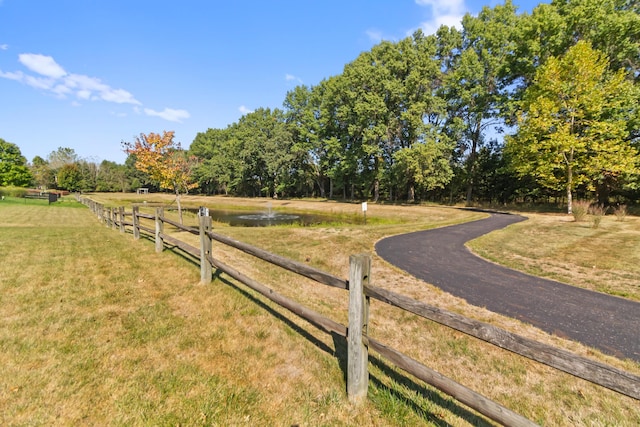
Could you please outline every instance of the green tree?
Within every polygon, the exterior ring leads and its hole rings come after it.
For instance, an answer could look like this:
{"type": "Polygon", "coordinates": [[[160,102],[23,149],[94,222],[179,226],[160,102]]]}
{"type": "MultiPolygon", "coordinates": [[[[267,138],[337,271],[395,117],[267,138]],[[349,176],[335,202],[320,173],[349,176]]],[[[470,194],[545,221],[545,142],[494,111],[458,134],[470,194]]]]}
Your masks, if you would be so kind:
{"type": "Polygon", "coordinates": [[[32,174],[34,178],[35,185],[44,190],[48,188],[55,187],[55,172],[51,168],[49,164],[46,160],[39,156],[35,156],[31,163],[30,169],[32,174]]]}
{"type": "Polygon", "coordinates": [[[452,146],[445,137],[445,141],[438,141],[434,139],[430,139],[399,150],[394,153],[394,162],[395,175],[398,179],[400,184],[405,186],[408,191],[407,201],[413,202],[415,198],[415,191],[430,191],[439,188],[443,188],[449,182],[452,177],[452,171],[448,155],[451,151],[452,146]]]}
{"type": "Polygon", "coordinates": [[[287,190],[289,174],[292,164],[292,156],[291,152],[292,140],[291,134],[284,120],[283,112],[278,109],[260,108],[242,117],[232,130],[232,138],[236,146],[234,152],[239,154],[241,171],[237,174],[242,180],[242,184],[246,186],[256,195],[264,194],[268,197],[282,195],[287,190]]]}
{"type": "Polygon", "coordinates": [[[114,192],[118,191],[125,192],[129,187],[128,180],[126,174],[126,168],[124,165],[120,165],[112,161],[105,160],[100,163],[98,168],[96,180],[96,190],[104,192],[114,192]]]}
{"type": "Polygon", "coordinates": [[[455,29],[440,31],[441,43],[447,50],[442,52],[445,74],[443,84],[438,93],[446,100],[449,118],[446,126],[449,137],[458,141],[457,156],[460,171],[464,170],[466,182],[466,201],[471,204],[476,183],[479,179],[477,165],[478,152],[484,144],[487,131],[492,128],[500,128],[503,124],[502,116],[510,94],[510,59],[514,54],[516,47],[515,33],[520,19],[511,1],[506,1],[504,5],[500,5],[493,8],[484,7],[477,17],[467,14],[463,19],[463,28],[458,36],[455,29]]]}
{"type": "Polygon", "coordinates": [[[58,169],[57,178],[57,184],[58,188],[73,192],[82,190],[83,182],[83,177],[82,172],[80,166],[76,163],[72,163],[70,164],[65,164],[58,169]]]}
{"type": "Polygon", "coordinates": [[[569,213],[572,212],[573,193],[578,186],[583,185],[588,191],[596,191],[600,185],[616,182],[626,175],[638,173],[638,151],[630,142],[627,121],[638,115],[638,93],[623,71],[609,73],[607,58],[584,41],[580,41],[561,58],[552,57],[539,69],[533,83],[525,93],[520,116],[520,126],[516,135],[507,139],[507,150],[516,171],[521,175],[531,175],[543,186],[556,190],[565,189],[569,213]]]}
{"type": "Polygon", "coordinates": [[[99,170],[98,165],[94,162],[89,161],[82,159],[84,160],[79,160],[75,163],[78,167],[82,176],[80,187],[80,191],[95,191],[96,189],[99,170]]]}
{"type": "Polygon", "coordinates": [[[29,186],[33,179],[32,175],[27,165],[26,159],[22,155],[19,147],[0,138],[0,186],[12,186],[25,187],[29,186]]]}
{"type": "Polygon", "coordinates": [[[236,191],[237,178],[240,168],[238,161],[234,153],[234,149],[232,137],[232,127],[224,129],[211,129],[197,134],[189,149],[189,153],[201,160],[199,164],[194,171],[194,177],[198,181],[200,189],[207,193],[223,193],[226,195],[236,191]]]}

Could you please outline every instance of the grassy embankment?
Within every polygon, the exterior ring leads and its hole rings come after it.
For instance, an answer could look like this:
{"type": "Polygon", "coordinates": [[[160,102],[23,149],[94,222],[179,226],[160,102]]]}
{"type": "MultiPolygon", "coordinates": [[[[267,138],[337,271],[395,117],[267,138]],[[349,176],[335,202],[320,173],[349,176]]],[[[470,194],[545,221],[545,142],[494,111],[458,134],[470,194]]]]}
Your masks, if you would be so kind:
{"type": "MultiPolygon", "coordinates": [[[[221,276],[210,286],[199,285],[199,269],[188,260],[166,251],[156,255],[152,244],[102,227],[86,209],[72,209],[72,201],[50,206],[21,202],[0,204],[0,256],[3,270],[0,279],[0,421],[4,425],[86,424],[195,425],[483,425],[485,420],[450,399],[397,373],[373,353],[369,401],[362,409],[349,406],[344,390],[344,346],[221,276]]],[[[640,421],[640,405],[634,401],[504,352],[438,326],[372,302],[370,334],[539,423],[550,425],[637,425],[640,421]]],[[[374,242],[385,235],[458,222],[481,214],[437,207],[388,207],[369,204],[369,225],[335,225],[330,227],[249,229],[217,226],[218,231],[346,278],[349,253],[371,252],[374,242]]],[[[546,342],[552,343],[639,374],[639,364],[615,359],[465,303],[400,272],[374,257],[373,283],[546,342]]],[[[345,322],[346,295],[290,276],[214,244],[214,254],[255,278],[337,320],[345,322]]],[[[330,211],[351,216],[361,215],[359,205],[318,202],[271,201],[274,207],[330,211]]],[[[264,206],[266,201],[186,197],[185,202],[193,206],[223,204],[264,206]]],[[[612,277],[634,273],[633,267],[620,262],[608,270],[612,277]]],[[[638,228],[637,218],[628,218],[629,231],[638,228]]],[[[611,225],[606,218],[599,231],[611,225]]],[[[114,206],[125,203],[102,199],[114,206]]],[[[571,271],[572,260],[566,259],[566,268],[571,271]]]]}

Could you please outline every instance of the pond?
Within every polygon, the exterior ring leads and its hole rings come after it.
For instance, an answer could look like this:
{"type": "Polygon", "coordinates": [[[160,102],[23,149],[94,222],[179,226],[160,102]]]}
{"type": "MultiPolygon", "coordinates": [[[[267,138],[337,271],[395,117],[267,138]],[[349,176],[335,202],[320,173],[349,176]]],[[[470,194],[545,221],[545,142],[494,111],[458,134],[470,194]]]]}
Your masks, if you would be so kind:
{"type": "MultiPolygon", "coordinates": [[[[302,226],[308,226],[330,222],[335,222],[337,219],[330,215],[326,215],[303,213],[291,213],[274,211],[270,209],[263,211],[239,211],[229,210],[209,209],[209,215],[215,221],[225,223],[231,226],[250,227],[259,227],[296,224],[302,226]]],[[[193,210],[189,209],[192,212],[198,213],[198,209],[193,210]]]]}

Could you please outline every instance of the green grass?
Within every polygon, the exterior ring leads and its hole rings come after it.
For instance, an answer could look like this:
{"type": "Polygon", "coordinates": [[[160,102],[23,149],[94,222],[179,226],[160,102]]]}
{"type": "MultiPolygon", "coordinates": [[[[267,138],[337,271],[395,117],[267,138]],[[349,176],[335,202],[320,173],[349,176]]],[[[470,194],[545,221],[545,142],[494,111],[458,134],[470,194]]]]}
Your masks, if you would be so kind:
{"type": "MultiPolygon", "coordinates": [[[[371,377],[368,402],[362,407],[351,407],[345,394],[344,369],[345,364],[344,341],[324,334],[271,303],[223,277],[206,286],[199,284],[199,269],[190,261],[168,251],[156,255],[152,242],[108,229],[71,200],[56,207],[16,203],[0,205],[0,350],[0,424],[7,425],[350,425],[490,425],[485,419],[464,406],[399,371],[374,354],[370,355],[371,377]]],[[[379,340],[544,425],[639,425],[640,409],[634,401],[502,351],[374,301],[371,311],[370,332],[379,340]]],[[[238,229],[226,228],[218,230],[268,249],[291,256],[346,278],[348,254],[371,250],[373,243],[383,235],[456,222],[478,214],[445,209],[409,207],[402,220],[373,226],[352,225],[308,228],[238,229]]],[[[546,337],[515,322],[470,306],[374,260],[374,283],[440,306],[541,338],[638,373],[640,366],[610,358],[556,338],[546,337]]],[[[214,255],[281,292],[337,320],[344,321],[346,300],[344,292],[316,286],[214,244],[214,255]]],[[[403,212],[391,206],[393,217],[403,212]]]]}

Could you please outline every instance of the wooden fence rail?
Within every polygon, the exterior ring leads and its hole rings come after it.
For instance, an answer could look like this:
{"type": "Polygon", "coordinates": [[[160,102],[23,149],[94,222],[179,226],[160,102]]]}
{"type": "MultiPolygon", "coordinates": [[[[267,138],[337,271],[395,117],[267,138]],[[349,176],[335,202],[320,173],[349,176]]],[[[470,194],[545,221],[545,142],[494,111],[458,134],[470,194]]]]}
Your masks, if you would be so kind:
{"type": "Polygon", "coordinates": [[[602,363],[520,336],[486,323],[480,322],[369,284],[371,258],[367,255],[350,256],[350,272],[348,281],[296,261],[291,260],[211,231],[211,217],[199,217],[199,228],[186,227],[164,216],[163,206],[154,205],[155,215],[140,212],[141,205],[134,205],[130,214],[119,208],[117,212],[87,198],[80,198],[81,202],[88,206],[107,226],[119,228],[122,233],[130,225],[135,239],[139,239],[141,231],[154,240],[158,252],[162,251],[165,245],[176,247],[200,261],[202,283],[211,282],[213,267],[254,290],[325,332],[339,334],[347,339],[347,390],[350,400],[357,404],[366,398],[368,383],[368,348],[372,349],[408,373],[446,393],[485,416],[504,425],[521,426],[536,425],[529,420],[429,368],[401,353],[377,341],[368,335],[369,300],[374,299],[438,323],[524,357],[528,358],[625,395],[640,400],[640,377],[602,363]],[[349,291],[349,327],[332,320],[282,295],[211,256],[212,240],[232,247],[262,260],[322,284],[349,291]],[[165,223],[179,230],[200,236],[200,248],[194,247],[163,232],[165,223]],[[141,225],[140,219],[155,221],[155,229],[141,225]],[[132,216],[132,222],[125,221],[125,216],[132,216]]]}

